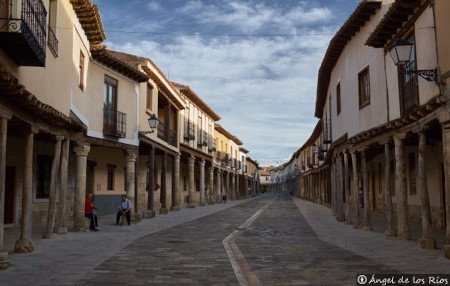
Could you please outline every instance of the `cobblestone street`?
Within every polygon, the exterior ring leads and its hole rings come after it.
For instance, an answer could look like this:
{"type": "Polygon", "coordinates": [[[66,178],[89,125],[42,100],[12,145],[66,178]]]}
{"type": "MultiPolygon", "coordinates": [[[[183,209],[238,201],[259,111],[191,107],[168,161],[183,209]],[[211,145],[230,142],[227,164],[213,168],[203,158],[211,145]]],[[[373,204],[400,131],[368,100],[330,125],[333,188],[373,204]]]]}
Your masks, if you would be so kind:
{"type": "Polygon", "coordinates": [[[355,285],[356,273],[396,273],[408,271],[419,273],[448,273],[448,262],[439,252],[422,250],[411,244],[387,238],[377,232],[364,232],[350,229],[342,230],[349,227],[334,220],[328,208],[282,195],[266,195],[258,198],[195,209],[194,220],[186,220],[187,209],[170,214],[171,228],[163,228],[157,220],[167,220],[170,216],[161,216],[153,220],[143,222],[129,228],[116,228],[108,226],[98,233],[77,234],[75,240],[72,234],[56,241],[47,241],[44,250],[30,255],[12,255],[14,266],[0,273],[0,285],[49,285],[53,284],[78,285],[239,285],[239,281],[253,281],[248,285],[355,285]],[[245,259],[238,259],[234,265],[224,246],[224,239],[236,230],[235,243],[245,259]],[[58,256],[51,248],[52,243],[57,246],[58,256]],[[240,267],[244,280],[236,274],[240,267]],[[414,265],[410,265],[409,256],[415,259],[414,265]],[[81,263],[76,263],[74,257],[79,257],[81,263]],[[366,242],[357,244],[358,239],[366,242]],[[89,254],[97,257],[90,259],[89,254]],[[60,244],[65,239],[67,243],[60,244]]]}

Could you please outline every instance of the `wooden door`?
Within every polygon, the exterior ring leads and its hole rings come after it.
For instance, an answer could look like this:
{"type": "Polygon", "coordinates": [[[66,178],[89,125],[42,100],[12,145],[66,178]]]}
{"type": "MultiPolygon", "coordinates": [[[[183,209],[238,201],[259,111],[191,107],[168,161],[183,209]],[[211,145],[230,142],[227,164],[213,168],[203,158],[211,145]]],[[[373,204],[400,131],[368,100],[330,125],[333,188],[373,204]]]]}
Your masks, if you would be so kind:
{"type": "Polygon", "coordinates": [[[7,224],[13,224],[14,220],[15,190],[15,186],[16,180],[15,182],[16,174],[16,169],[15,167],[8,166],[6,167],[5,194],[5,206],[4,223],[7,224]]]}
{"type": "Polygon", "coordinates": [[[446,203],[445,188],[445,176],[444,165],[445,164],[441,163],[441,197],[443,212],[442,211],[443,216],[442,220],[444,228],[446,227],[448,222],[447,223],[446,209],[447,201],[446,203]]]}

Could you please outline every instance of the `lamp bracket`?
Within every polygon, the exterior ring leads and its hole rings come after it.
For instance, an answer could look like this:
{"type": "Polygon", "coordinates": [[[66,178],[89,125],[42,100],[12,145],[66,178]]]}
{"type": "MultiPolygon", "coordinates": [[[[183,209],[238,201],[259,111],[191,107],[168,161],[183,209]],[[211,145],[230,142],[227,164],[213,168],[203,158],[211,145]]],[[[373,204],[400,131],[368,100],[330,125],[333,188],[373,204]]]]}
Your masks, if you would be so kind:
{"type": "Polygon", "coordinates": [[[152,130],[148,131],[139,131],[138,134],[141,135],[146,135],[151,134],[155,132],[155,130],[152,130]]]}
{"type": "Polygon", "coordinates": [[[411,69],[406,72],[410,74],[415,74],[423,78],[428,81],[432,81],[437,82],[438,80],[437,75],[438,77],[437,69],[429,70],[417,70],[411,69]]]}

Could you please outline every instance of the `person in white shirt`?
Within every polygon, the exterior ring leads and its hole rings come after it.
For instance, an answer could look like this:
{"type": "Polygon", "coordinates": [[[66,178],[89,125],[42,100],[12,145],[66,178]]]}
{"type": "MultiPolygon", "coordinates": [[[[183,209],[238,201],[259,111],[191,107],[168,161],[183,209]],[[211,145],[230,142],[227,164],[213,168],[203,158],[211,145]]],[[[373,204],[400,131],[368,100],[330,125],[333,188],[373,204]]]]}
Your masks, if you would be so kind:
{"type": "Polygon", "coordinates": [[[121,216],[125,215],[127,220],[127,224],[130,225],[130,215],[132,207],[132,203],[131,202],[126,196],[127,195],[122,195],[122,197],[121,201],[119,205],[119,210],[116,217],[116,225],[118,225],[120,220],[121,216]]]}

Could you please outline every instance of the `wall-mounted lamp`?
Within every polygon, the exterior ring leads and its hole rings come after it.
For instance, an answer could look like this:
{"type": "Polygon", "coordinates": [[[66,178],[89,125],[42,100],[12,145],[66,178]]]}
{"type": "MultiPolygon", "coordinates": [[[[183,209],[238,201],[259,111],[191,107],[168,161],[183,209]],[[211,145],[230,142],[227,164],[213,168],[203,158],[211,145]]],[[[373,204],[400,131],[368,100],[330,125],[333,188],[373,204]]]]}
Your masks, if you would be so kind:
{"type": "Polygon", "coordinates": [[[389,52],[392,58],[395,65],[405,65],[405,71],[404,69],[405,74],[415,74],[423,78],[428,81],[433,81],[437,83],[438,81],[438,76],[437,69],[427,70],[418,70],[414,67],[411,67],[413,61],[411,60],[415,43],[410,41],[405,40],[398,38],[395,42],[393,47],[389,52]]]}
{"type": "Polygon", "coordinates": [[[145,135],[154,133],[158,126],[159,122],[159,121],[155,114],[153,114],[148,118],[148,122],[150,129],[150,131],[139,131],[140,136],[141,135],[145,135]]]}

